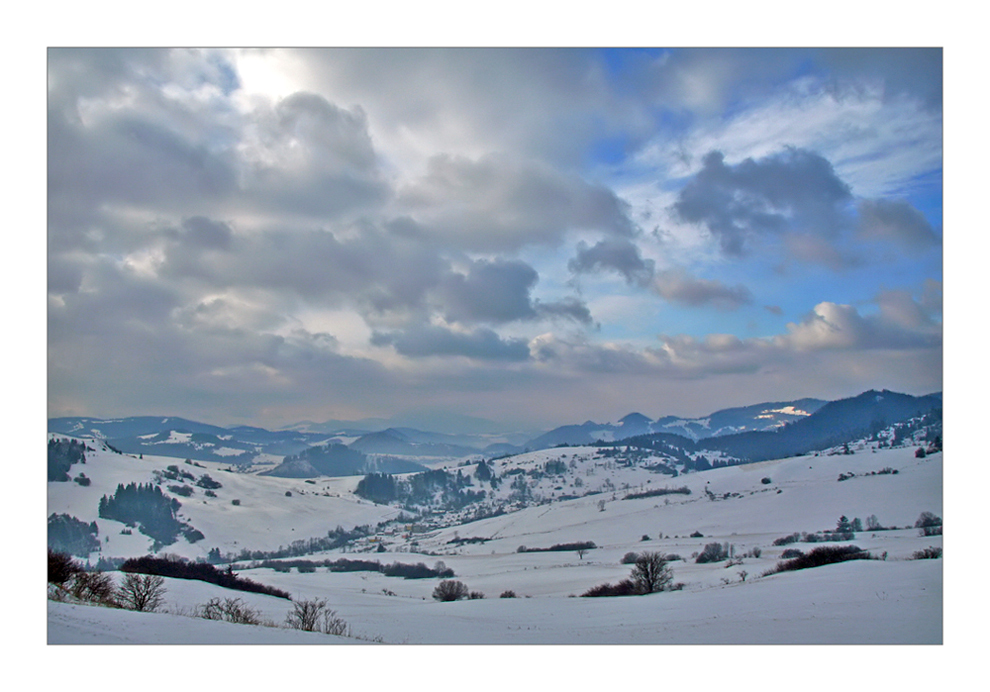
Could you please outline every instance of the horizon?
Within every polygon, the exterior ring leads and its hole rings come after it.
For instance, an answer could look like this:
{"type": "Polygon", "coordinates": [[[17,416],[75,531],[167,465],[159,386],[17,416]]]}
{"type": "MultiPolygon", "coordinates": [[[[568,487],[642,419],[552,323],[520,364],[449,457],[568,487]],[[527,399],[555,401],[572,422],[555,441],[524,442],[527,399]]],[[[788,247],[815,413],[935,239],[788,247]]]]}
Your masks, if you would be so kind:
{"type": "Polygon", "coordinates": [[[468,417],[540,430],[587,420],[612,421],[631,412],[697,418],[725,408],[804,398],[836,400],[876,388],[921,395],[942,391],[942,49],[48,49],[48,417],[129,417],[135,409],[168,411],[170,416],[279,429],[304,421],[468,417]]]}
{"type": "MultiPolygon", "coordinates": [[[[651,416],[638,411],[631,411],[608,419],[594,420],[587,418],[564,422],[550,428],[498,427],[499,421],[452,415],[447,417],[438,416],[436,427],[430,427],[429,423],[418,425],[412,419],[411,415],[397,415],[390,418],[371,418],[348,420],[331,419],[322,421],[300,420],[280,428],[267,428],[274,432],[310,425],[326,426],[331,424],[341,427],[352,425],[360,430],[362,425],[367,426],[366,432],[379,432],[384,430],[405,428],[450,435],[495,434],[526,432],[535,433],[572,425],[583,425],[590,422],[603,425],[616,425],[629,416],[642,415],[653,423],[666,418],[676,418],[684,420],[702,420],[718,413],[753,406],[787,403],[810,399],[830,403],[860,396],[873,391],[883,391],[917,397],[942,396],[942,391],[914,394],[881,388],[866,390],[850,397],[828,400],[812,397],[799,397],[793,400],[761,401],[717,410],[698,416],[686,416],[670,413],[651,416]],[[457,420],[461,421],[466,427],[456,428],[457,420]],[[479,430],[477,426],[485,426],[486,430],[479,430]],[[466,429],[473,424],[475,429],[466,429]]],[[[53,420],[81,418],[105,422],[138,418],[182,419],[191,422],[229,429],[240,427],[252,427],[265,428],[244,423],[228,423],[205,419],[195,420],[183,416],[141,413],[133,415],[117,417],[83,416],[65,416],[49,417],[49,421],[53,420]]]]}

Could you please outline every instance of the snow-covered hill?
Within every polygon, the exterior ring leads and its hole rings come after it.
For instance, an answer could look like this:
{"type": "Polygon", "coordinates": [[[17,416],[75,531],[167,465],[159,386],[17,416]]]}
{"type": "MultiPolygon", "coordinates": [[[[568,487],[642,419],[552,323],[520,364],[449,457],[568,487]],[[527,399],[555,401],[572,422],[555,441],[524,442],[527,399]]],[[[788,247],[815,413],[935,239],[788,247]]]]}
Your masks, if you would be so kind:
{"type": "MultiPolygon", "coordinates": [[[[469,521],[466,511],[413,518],[408,511],[359,499],[352,493],[359,479],[287,480],[226,471],[220,464],[187,467],[195,476],[205,472],[223,484],[213,499],[197,493],[182,500],[181,516],[206,536],[193,545],[182,539],[161,551],[196,558],[213,546],[234,555],[242,548],[270,550],[295,540],[321,536],[336,526],[381,525],[380,529],[341,548],[307,556],[311,560],[359,559],[430,565],[442,560],[471,590],[485,593],[486,599],[443,604],[430,598],[437,579],[402,579],[375,572],[282,572],[241,561],[239,575],[290,592],[295,599],[325,598],[360,635],[393,643],[744,643],[938,643],[942,635],[942,560],[910,560],[915,551],[942,544],[941,536],[921,536],[913,526],[921,511],[942,515],[942,453],[916,458],[914,446],[886,449],[865,442],[851,447],[852,454],[811,455],[669,476],[600,456],[598,447],[545,450],[494,462],[503,481],[493,493],[505,512],[469,521]],[[859,531],[852,543],[885,560],[852,562],[763,577],[786,549],[773,541],[790,534],[834,529],[840,516],[866,521],[871,516],[889,530],[859,531]],[[629,577],[630,565],[620,563],[627,552],[656,551],[681,557],[670,562],[680,592],[602,599],[574,598],[596,585],[629,577]],[[699,564],[692,558],[710,542],[728,543],[736,561],[699,564]],[[519,552],[520,545],[531,550],[588,540],[597,546],[587,551],[519,552]],[[510,500],[513,479],[526,478],[528,501],[510,500]],[[689,491],[628,500],[624,497],[664,487],[689,491]],[[588,494],[566,500],[578,478],[588,494]],[[511,589],[519,598],[497,598],[511,589]]],[[[88,453],[84,470],[92,485],[49,482],[49,512],[68,513],[99,524],[102,555],[140,555],[148,551],[150,540],[136,531],[122,536],[123,524],[97,518],[98,498],[123,482],[148,482],[175,460],[145,456],[143,460],[102,449],[88,453]]],[[[142,626],[116,622],[134,614],[54,603],[49,610],[49,641],[99,641],[117,641],[115,632],[127,632],[127,641],[157,641],[153,630],[183,631],[184,620],[153,614],[141,620],[168,624],[142,626]]],[[[189,613],[222,588],[169,579],[168,608],[189,613]]],[[[227,592],[243,598],[275,621],[282,621],[291,604],[281,599],[227,592]]],[[[198,637],[209,624],[189,619],[190,637],[198,637]]],[[[273,643],[284,635],[274,630],[251,635],[273,643]]],[[[447,471],[470,474],[476,467],[454,465],[447,471]]],[[[808,551],[817,545],[799,542],[786,547],[808,551]]],[[[473,476],[473,488],[489,487],[473,476]]]]}

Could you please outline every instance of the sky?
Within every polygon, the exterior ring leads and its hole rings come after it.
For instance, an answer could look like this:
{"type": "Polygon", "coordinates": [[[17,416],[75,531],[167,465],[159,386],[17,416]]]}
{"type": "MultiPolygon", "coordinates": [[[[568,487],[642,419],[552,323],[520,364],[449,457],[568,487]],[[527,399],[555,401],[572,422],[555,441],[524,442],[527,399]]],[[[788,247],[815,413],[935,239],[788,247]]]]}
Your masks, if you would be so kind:
{"type": "Polygon", "coordinates": [[[305,421],[416,417],[439,428],[477,417],[509,429],[618,419],[626,414],[701,416],[725,407],[806,397],[837,399],[876,387],[920,395],[942,390],[943,179],[942,54],[941,49],[603,49],[266,49],[49,49],[47,55],[47,363],[49,416],[177,415],[213,423],[278,427],[305,421]]]}

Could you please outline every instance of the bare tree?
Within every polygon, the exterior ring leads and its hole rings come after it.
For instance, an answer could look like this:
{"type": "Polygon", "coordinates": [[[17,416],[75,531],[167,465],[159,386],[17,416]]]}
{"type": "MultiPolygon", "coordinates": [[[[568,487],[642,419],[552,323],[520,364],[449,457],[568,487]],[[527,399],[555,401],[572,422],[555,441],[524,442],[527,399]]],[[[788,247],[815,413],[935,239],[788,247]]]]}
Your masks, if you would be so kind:
{"type": "Polygon", "coordinates": [[[117,590],[117,599],[125,608],[137,611],[149,612],[154,611],[163,605],[165,591],[164,580],[161,576],[151,575],[141,575],[134,573],[127,573],[122,584],[117,590]]]}
{"type": "Polygon", "coordinates": [[[658,552],[647,551],[641,554],[637,559],[631,576],[641,593],[647,594],[662,591],[672,582],[672,573],[663,554],[658,552]]]}

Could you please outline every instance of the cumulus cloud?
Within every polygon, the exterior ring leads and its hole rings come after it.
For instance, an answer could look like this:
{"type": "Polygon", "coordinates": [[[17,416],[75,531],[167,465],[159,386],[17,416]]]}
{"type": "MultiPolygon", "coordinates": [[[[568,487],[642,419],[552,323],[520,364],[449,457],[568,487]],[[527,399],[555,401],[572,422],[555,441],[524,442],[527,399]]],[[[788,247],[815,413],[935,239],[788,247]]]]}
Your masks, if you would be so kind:
{"type": "Polygon", "coordinates": [[[712,151],[704,157],[702,169],[682,189],[674,205],[675,212],[685,221],[703,224],[718,241],[723,252],[731,256],[742,256],[753,241],[761,236],[794,232],[833,237],[848,222],[842,206],[851,201],[850,188],[837,177],[830,163],[818,154],[805,150],[791,148],[759,160],[747,159],[735,165],[726,165],[722,152],[712,151]]]}

